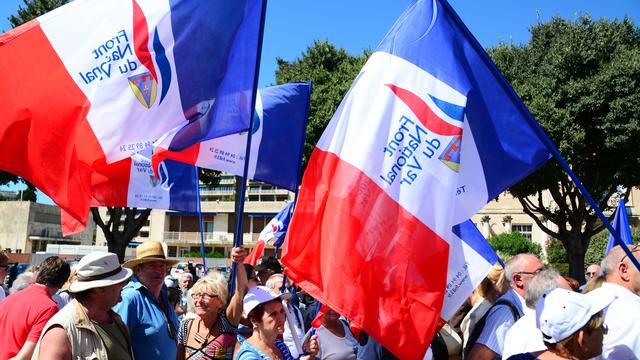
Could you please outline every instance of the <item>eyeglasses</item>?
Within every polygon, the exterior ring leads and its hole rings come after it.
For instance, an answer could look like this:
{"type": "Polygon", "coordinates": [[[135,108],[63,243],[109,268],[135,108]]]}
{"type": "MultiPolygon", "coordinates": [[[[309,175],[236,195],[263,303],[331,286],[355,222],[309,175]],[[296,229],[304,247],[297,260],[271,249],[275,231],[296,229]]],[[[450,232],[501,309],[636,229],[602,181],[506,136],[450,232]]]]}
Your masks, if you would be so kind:
{"type": "Polygon", "coordinates": [[[192,298],[195,300],[202,298],[206,301],[209,301],[214,298],[219,298],[219,296],[211,294],[203,293],[194,293],[193,295],[192,293],[192,298]]]}
{"type": "MultiPolygon", "coordinates": [[[[630,253],[632,253],[638,250],[640,246],[640,244],[637,244],[639,245],[635,245],[632,249],[631,247],[630,253]]],[[[625,252],[625,255],[621,258],[620,262],[624,262],[624,261],[627,257],[628,256],[625,252]]]]}
{"type": "Polygon", "coordinates": [[[596,272],[586,272],[586,275],[590,277],[592,277],[596,275],[596,272]]]}
{"type": "Polygon", "coordinates": [[[536,275],[545,269],[541,268],[539,268],[533,272],[529,272],[525,271],[516,272],[516,274],[525,275],[536,275]]]}

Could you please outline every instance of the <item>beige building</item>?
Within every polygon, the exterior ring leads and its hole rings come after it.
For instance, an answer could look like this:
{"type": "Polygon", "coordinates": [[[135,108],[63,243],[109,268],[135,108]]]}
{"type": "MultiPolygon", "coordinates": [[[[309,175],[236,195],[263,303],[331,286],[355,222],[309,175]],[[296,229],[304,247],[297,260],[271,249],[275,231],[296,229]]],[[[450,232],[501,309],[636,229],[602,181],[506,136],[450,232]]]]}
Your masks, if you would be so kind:
{"type": "MultiPolygon", "coordinates": [[[[517,231],[522,233],[528,238],[544,247],[549,242],[550,238],[535,222],[530,216],[525,213],[519,201],[508,193],[503,193],[496,199],[491,201],[482,208],[472,219],[485,238],[505,232],[517,231]]],[[[640,190],[634,188],[630,194],[629,199],[625,199],[627,215],[631,226],[638,226],[640,223],[640,190]]],[[[548,207],[553,201],[550,195],[543,193],[543,203],[548,207]]],[[[619,197],[614,195],[609,202],[613,207],[617,206],[619,197]]],[[[540,216],[539,218],[551,229],[555,229],[555,226],[549,221],[540,216]]],[[[610,212],[604,215],[610,215],[610,212]]]]}
{"type": "MultiPolygon", "coordinates": [[[[201,189],[205,253],[215,251],[227,257],[232,246],[235,227],[234,194],[234,176],[223,176],[220,185],[214,188],[201,189]]],[[[184,257],[187,252],[200,252],[199,222],[197,214],[160,210],[153,210],[147,222],[133,242],[142,242],[150,239],[164,241],[169,257],[184,257]]],[[[471,218],[485,238],[505,232],[518,231],[533,241],[545,246],[550,238],[533,220],[529,215],[525,214],[518,200],[507,193],[503,193],[496,199],[491,201],[471,218]]],[[[286,190],[279,189],[269,184],[251,181],[247,188],[243,226],[243,243],[246,248],[252,249],[259,234],[268,222],[294,198],[294,194],[286,190]]],[[[640,190],[634,189],[626,203],[627,212],[630,224],[638,226],[640,213],[640,190]]],[[[102,231],[97,231],[96,245],[107,245],[102,231]]],[[[547,206],[552,203],[551,195],[544,196],[544,202],[547,206]]],[[[618,198],[614,196],[611,201],[612,206],[617,206],[618,198]]],[[[126,254],[130,256],[134,255],[133,246],[126,254]]],[[[100,208],[103,219],[107,210],[100,208]]],[[[266,253],[272,252],[273,247],[268,247],[266,253]]],[[[552,222],[547,222],[548,226],[553,226],[552,222]]]]}
{"type": "Polygon", "coordinates": [[[46,250],[47,244],[83,245],[93,245],[94,224],[91,218],[84,232],[66,237],[62,236],[60,213],[60,208],[56,206],[25,201],[0,201],[0,248],[15,253],[33,253],[46,250]]]}
{"type": "MultiPolygon", "coordinates": [[[[202,210],[205,253],[214,251],[228,257],[232,248],[235,228],[234,191],[235,182],[233,176],[223,175],[219,186],[212,188],[201,188],[201,206],[202,210]]],[[[166,244],[167,254],[171,257],[184,257],[187,252],[200,252],[200,238],[199,221],[197,213],[188,213],[153,209],[147,222],[133,242],[142,242],[148,240],[159,240],[166,244]]],[[[265,183],[250,181],[246,193],[243,223],[243,243],[245,248],[252,249],[259,234],[270,220],[290,202],[294,200],[294,194],[290,192],[265,183]]],[[[96,245],[106,245],[106,240],[102,231],[98,230],[96,234],[96,245]]],[[[101,207],[100,212],[103,218],[106,218],[106,209],[101,207]]],[[[268,246],[264,253],[268,254],[273,251],[273,246],[268,246]]],[[[133,255],[134,251],[132,247],[127,251],[127,255],[133,255]]]]}

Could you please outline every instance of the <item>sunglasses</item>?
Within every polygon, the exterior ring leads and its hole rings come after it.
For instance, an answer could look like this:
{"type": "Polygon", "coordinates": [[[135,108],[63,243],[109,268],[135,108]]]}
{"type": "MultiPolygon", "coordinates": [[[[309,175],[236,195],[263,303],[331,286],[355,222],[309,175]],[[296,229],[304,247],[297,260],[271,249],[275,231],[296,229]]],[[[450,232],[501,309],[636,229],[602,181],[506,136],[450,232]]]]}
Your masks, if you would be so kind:
{"type": "Polygon", "coordinates": [[[586,272],[586,275],[590,277],[592,277],[596,275],[596,272],[586,272]]]}

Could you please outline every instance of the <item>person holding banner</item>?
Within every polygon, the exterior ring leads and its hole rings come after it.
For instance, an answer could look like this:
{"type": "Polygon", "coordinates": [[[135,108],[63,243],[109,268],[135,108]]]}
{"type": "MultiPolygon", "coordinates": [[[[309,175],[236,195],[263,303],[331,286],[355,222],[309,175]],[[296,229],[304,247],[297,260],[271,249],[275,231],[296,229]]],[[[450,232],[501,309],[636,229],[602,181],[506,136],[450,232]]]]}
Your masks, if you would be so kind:
{"type": "MultiPolygon", "coordinates": [[[[244,298],[243,305],[243,316],[249,320],[253,328],[253,332],[251,336],[243,341],[235,355],[237,360],[267,359],[265,360],[278,359],[290,360],[294,359],[285,343],[277,338],[284,333],[285,321],[285,311],[281,301],[281,297],[275,294],[267,288],[262,286],[256,286],[248,291],[244,298]]],[[[303,345],[303,349],[306,354],[299,359],[308,360],[314,359],[318,351],[318,344],[317,335],[313,335],[307,339],[303,345]]]]}

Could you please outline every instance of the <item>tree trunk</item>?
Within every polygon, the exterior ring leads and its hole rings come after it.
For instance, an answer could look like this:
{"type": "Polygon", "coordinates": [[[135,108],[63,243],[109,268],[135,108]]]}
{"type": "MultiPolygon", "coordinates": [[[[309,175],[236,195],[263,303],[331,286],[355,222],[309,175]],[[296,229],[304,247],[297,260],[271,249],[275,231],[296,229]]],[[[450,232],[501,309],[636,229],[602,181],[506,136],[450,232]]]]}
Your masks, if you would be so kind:
{"type": "Polygon", "coordinates": [[[108,251],[114,253],[118,256],[120,263],[123,263],[127,246],[130,240],[131,239],[125,239],[124,237],[115,235],[111,233],[109,237],[105,236],[107,239],[108,251]]]}
{"type": "Polygon", "coordinates": [[[120,207],[107,207],[107,210],[109,218],[106,223],[102,220],[97,208],[91,208],[92,215],[97,226],[102,230],[106,240],[109,252],[115,253],[118,257],[120,262],[123,263],[126,249],[130,241],[134,239],[150,215],[151,209],[146,209],[142,211],[138,212],[136,208],[120,207]]]}
{"type": "Polygon", "coordinates": [[[587,246],[583,246],[583,241],[579,237],[574,239],[569,239],[568,242],[569,246],[568,247],[565,245],[569,262],[569,276],[576,280],[582,284],[584,281],[584,262],[587,246]]]}

